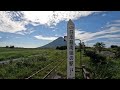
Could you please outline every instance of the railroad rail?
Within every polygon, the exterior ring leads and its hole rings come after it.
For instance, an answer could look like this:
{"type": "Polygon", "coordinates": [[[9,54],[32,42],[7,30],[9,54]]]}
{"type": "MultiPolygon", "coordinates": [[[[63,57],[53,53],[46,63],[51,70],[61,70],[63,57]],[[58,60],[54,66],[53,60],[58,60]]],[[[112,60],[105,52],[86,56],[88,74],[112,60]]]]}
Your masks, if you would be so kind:
{"type": "Polygon", "coordinates": [[[39,70],[33,74],[26,78],[24,79],[29,79],[35,75],[42,71],[53,63],[55,62],[53,62],[49,64],[43,68],[39,70]]]}
{"type": "MultiPolygon", "coordinates": [[[[43,78],[44,79],[48,79],[46,78],[50,79],[48,78],[51,73],[54,72],[55,72],[55,70],[63,61],[63,60],[53,68],[50,70],[51,71],[47,73],[43,78]]],[[[54,77],[54,75],[52,75],[52,80],[54,77]]]]}
{"type": "MultiPolygon", "coordinates": [[[[49,77],[50,79],[49,75],[50,77],[50,74],[54,73],[53,74],[51,77],[53,78],[54,74],[55,76],[55,70],[63,61],[63,59],[60,63],[55,66],[45,75],[44,76],[42,79],[45,79],[49,77]],[[53,72],[53,71],[54,71],[54,72],[53,72]]],[[[41,72],[47,68],[51,65],[57,61],[55,61],[51,63],[39,70],[28,77],[24,79],[29,79],[41,72]]]]}

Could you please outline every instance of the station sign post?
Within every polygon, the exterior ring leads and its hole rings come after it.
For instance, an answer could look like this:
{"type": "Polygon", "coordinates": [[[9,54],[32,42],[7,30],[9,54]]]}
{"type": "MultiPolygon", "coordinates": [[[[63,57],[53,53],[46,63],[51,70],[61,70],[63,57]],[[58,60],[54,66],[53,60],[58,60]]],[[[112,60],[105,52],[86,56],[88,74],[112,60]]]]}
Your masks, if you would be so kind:
{"type": "Polygon", "coordinates": [[[71,19],[70,19],[67,24],[67,79],[75,79],[75,26],[71,19]]]}

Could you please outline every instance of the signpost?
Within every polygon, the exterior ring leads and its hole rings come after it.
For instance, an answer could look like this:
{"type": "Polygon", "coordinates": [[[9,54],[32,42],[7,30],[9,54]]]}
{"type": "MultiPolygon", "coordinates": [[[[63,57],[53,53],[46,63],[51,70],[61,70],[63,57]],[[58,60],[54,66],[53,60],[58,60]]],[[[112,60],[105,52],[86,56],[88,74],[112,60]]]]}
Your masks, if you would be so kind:
{"type": "Polygon", "coordinates": [[[67,79],[75,79],[75,26],[71,19],[70,19],[67,24],[67,79]]]}

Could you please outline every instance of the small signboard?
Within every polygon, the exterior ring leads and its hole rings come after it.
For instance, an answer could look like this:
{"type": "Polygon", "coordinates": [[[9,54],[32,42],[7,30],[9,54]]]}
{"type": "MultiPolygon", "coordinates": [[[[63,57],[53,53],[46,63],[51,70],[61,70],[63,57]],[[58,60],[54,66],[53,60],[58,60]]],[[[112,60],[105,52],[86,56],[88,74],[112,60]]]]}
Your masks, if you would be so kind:
{"type": "Polygon", "coordinates": [[[67,28],[67,79],[75,79],[75,26],[71,19],[68,21],[67,28]]]}

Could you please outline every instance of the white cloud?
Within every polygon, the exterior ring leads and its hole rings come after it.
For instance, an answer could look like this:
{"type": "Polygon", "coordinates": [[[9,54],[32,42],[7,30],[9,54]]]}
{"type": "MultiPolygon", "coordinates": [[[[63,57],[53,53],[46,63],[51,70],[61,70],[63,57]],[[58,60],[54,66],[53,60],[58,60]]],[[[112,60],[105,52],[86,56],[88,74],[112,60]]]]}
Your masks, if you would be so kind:
{"type": "Polygon", "coordinates": [[[30,32],[26,32],[26,34],[30,34],[34,32],[35,31],[28,31],[30,32]]]}
{"type": "Polygon", "coordinates": [[[107,15],[106,14],[102,14],[103,17],[107,15]]]}
{"type": "Polygon", "coordinates": [[[111,24],[109,21],[106,26],[107,27],[119,27],[120,25],[120,20],[113,20],[112,22],[111,20],[111,24]]]}
{"type": "Polygon", "coordinates": [[[54,33],[55,30],[56,29],[52,30],[54,33]]]}
{"type": "Polygon", "coordinates": [[[57,39],[59,37],[45,37],[41,35],[37,36],[33,36],[36,38],[42,40],[50,40],[51,41],[57,39]]]}
{"type": "Polygon", "coordinates": [[[15,33],[20,31],[24,31],[28,29],[24,26],[31,23],[32,25],[36,26],[41,24],[49,26],[50,28],[54,28],[55,25],[60,22],[65,20],[66,22],[69,19],[75,20],[81,17],[87,16],[95,12],[101,12],[99,11],[0,11],[0,31],[2,32],[6,32],[15,33]]]}
{"type": "Polygon", "coordinates": [[[55,34],[56,37],[61,37],[61,35],[55,34]]]}
{"type": "Polygon", "coordinates": [[[24,35],[33,33],[35,31],[20,31],[16,32],[16,34],[24,35]]]}
{"type": "Polygon", "coordinates": [[[120,23],[120,20],[115,20],[112,22],[120,23]]]}
{"type": "Polygon", "coordinates": [[[120,35],[106,35],[102,36],[94,37],[88,40],[88,41],[97,39],[102,38],[107,38],[109,40],[115,40],[119,38],[120,40],[120,35]]]}
{"type": "Polygon", "coordinates": [[[114,26],[115,27],[120,26],[120,23],[116,23],[118,24],[110,24],[106,26],[109,27],[113,27],[114,26]]]}
{"type": "Polygon", "coordinates": [[[24,32],[23,32],[19,31],[21,32],[16,32],[16,34],[25,35],[24,32]]]}
{"type": "Polygon", "coordinates": [[[95,12],[101,12],[99,11],[22,11],[23,15],[24,13],[24,18],[29,21],[34,22],[36,22],[38,24],[36,25],[40,25],[38,23],[42,24],[49,25],[47,26],[55,25],[61,21],[65,21],[63,20],[68,21],[70,19],[75,20],[81,17],[87,16],[95,12]]]}
{"type": "Polygon", "coordinates": [[[49,27],[53,29],[56,27],[54,26],[49,27]]]}
{"type": "Polygon", "coordinates": [[[120,38],[120,35],[103,35],[105,36],[95,37],[98,38],[120,38]]]}
{"type": "Polygon", "coordinates": [[[24,31],[23,30],[21,31],[17,31],[16,34],[24,35],[33,33],[35,31],[32,27],[31,29],[28,29],[24,31]]]}
{"type": "Polygon", "coordinates": [[[75,38],[77,39],[81,39],[81,40],[86,42],[87,41],[94,40],[100,38],[119,38],[120,36],[120,35],[110,35],[108,34],[113,34],[119,32],[120,32],[120,28],[118,27],[112,27],[108,28],[104,30],[97,32],[94,33],[82,31],[76,29],[75,32],[75,38]]]}
{"type": "Polygon", "coordinates": [[[26,24],[26,22],[22,21],[16,21],[11,18],[13,18],[10,14],[9,12],[1,11],[0,12],[0,31],[4,32],[8,32],[13,33],[17,31],[26,30],[26,28],[24,27],[26,24]]]}
{"type": "Polygon", "coordinates": [[[75,32],[75,38],[78,39],[83,40],[81,41],[86,40],[87,40],[91,38],[92,36],[90,32],[87,32],[79,30],[76,29],[75,32]]]}
{"type": "Polygon", "coordinates": [[[64,33],[63,36],[67,36],[67,33],[64,33]]]}

